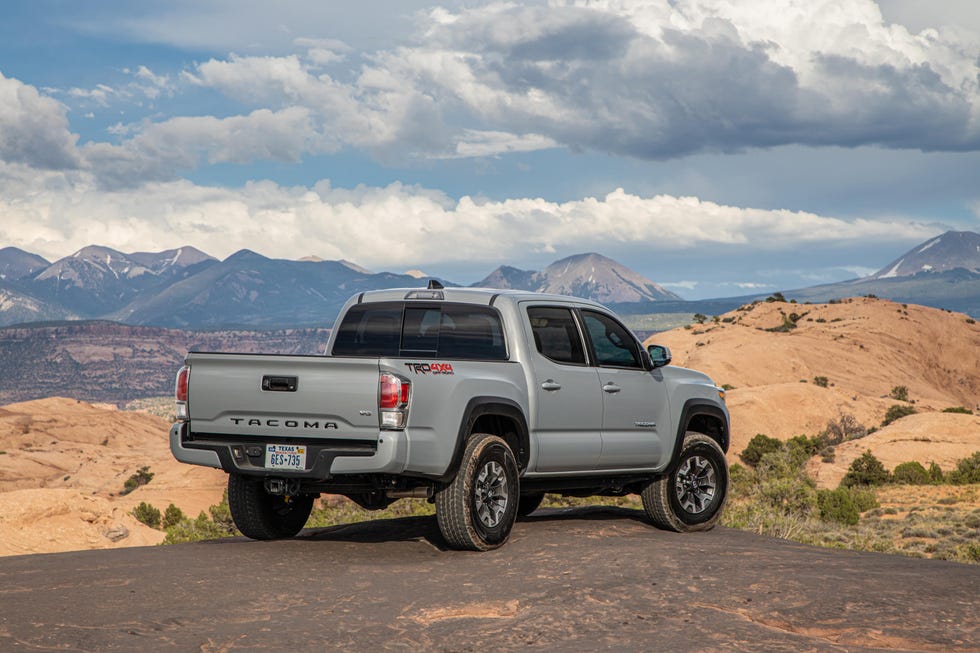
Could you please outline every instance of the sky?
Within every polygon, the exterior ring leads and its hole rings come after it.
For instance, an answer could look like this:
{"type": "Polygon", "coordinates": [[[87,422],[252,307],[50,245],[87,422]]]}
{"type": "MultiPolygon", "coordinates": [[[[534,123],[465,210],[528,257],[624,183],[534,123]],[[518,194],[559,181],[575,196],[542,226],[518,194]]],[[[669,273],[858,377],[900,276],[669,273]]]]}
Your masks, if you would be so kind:
{"type": "Polygon", "coordinates": [[[868,275],[931,236],[950,230],[980,230],[980,2],[970,0],[570,0],[527,2],[364,0],[357,3],[323,0],[173,0],[169,2],[6,0],[0,28],[0,246],[15,246],[55,261],[93,243],[132,253],[191,245],[221,259],[244,247],[270,257],[345,259],[376,271],[420,270],[460,283],[476,283],[499,265],[538,270],[565,256],[592,251],[611,257],[690,300],[792,289],[868,275]]]}

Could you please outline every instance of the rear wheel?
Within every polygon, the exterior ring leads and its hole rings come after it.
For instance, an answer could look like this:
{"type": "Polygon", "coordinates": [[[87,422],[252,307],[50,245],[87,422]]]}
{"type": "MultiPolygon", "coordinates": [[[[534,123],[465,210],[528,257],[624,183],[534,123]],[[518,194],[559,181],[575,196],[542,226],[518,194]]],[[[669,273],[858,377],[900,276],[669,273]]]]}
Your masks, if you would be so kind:
{"type": "Polygon", "coordinates": [[[499,547],[507,540],[516,517],[519,499],[519,481],[517,464],[511,449],[501,437],[488,434],[473,434],[467,443],[459,470],[452,482],[437,493],[435,499],[437,520],[441,533],[451,548],[484,551],[499,547]]]}
{"type": "Polygon", "coordinates": [[[687,432],[678,458],[668,474],[649,484],[640,492],[644,508],[651,521],[658,527],[679,532],[685,532],[709,530],[716,525],[727,497],[728,481],[728,466],[724,453],[716,441],[701,433],[687,432]]]}
{"type": "Polygon", "coordinates": [[[228,495],[230,512],[237,528],[246,536],[253,539],[262,540],[280,539],[293,537],[304,527],[312,509],[314,498],[310,496],[278,496],[267,493],[264,487],[263,480],[238,474],[229,474],[228,495]]]}

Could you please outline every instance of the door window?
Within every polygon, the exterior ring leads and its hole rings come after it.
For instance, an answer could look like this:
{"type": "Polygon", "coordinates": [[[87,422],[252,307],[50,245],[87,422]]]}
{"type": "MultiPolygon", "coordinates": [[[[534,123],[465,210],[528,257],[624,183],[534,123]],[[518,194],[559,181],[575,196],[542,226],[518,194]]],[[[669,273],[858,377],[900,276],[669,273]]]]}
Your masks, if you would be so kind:
{"type": "Polygon", "coordinates": [[[527,311],[537,351],[547,358],[558,363],[578,365],[585,365],[586,359],[581,337],[571,310],[557,307],[529,307],[527,311]]]}
{"type": "Polygon", "coordinates": [[[594,349],[597,361],[600,366],[605,366],[625,368],[643,368],[639,352],[639,346],[634,336],[623,326],[609,316],[591,311],[582,311],[582,315],[594,349]]]}

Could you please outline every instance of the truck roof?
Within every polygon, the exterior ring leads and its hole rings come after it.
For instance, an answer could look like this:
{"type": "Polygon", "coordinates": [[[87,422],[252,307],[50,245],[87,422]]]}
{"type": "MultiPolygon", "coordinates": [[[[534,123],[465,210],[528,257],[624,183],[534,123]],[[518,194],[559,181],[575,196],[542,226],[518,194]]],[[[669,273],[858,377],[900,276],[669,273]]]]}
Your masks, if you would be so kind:
{"type": "Polygon", "coordinates": [[[439,289],[415,288],[403,288],[367,291],[358,296],[356,303],[414,300],[443,301],[489,305],[502,298],[515,303],[522,301],[551,301],[605,308],[600,304],[591,300],[578,297],[521,290],[467,287],[446,287],[439,289]]]}

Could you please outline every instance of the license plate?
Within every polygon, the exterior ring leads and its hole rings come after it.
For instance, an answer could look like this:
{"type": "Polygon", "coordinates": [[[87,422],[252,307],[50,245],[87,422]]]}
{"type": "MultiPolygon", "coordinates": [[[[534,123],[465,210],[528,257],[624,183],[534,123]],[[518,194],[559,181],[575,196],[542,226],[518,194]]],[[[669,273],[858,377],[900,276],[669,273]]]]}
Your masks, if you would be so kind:
{"type": "Polygon", "coordinates": [[[271,469],[305,470],[306,466],[306,446],[296,445],[269,444],[266,448],[265,467],[271,469]]]}

